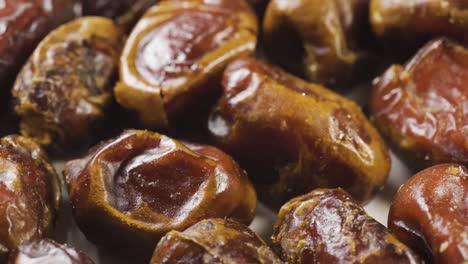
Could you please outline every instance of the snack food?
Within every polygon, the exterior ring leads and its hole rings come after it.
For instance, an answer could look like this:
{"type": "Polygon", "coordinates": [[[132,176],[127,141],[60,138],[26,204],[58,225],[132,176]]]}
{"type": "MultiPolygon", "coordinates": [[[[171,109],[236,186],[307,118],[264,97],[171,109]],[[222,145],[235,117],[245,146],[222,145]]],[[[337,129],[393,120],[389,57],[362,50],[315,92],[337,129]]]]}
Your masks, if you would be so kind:
{"type": "Polygon", "coordinates": [[[383,186],[390,170],[390,160],[387,148],[377,131],[370,123],[355,103],[321,86],[306,82],[258,60],[246,58],[235,61],[229,65],[225,72],[223,81],[224,93],[210,116],[208,127],[216,144],[236,158],[258,187],[257,191],[262,201],[270,206],[279,207],[291,198],[308,192],[316,187],[344,188],[360,201],[365,201],[383,186]]]}
{"type": "Polygon", "coordinates": [[[188,0],[178,1],[170,0],[161,2],[149,9],[133,30],[127,42],[121,58],[120,81],[115,89],[117,100],[123,107],[135,113],[145,127],[152,127],[165,128],[174,126],[177,119],[195,116],[202,109],[209,108],[214,101],[212,97],[219,93],[219,82],[222,72],[228,63],[236,58],[253,54],[256,45],[257,23],[255,15],[245,0],[219,0],[215,1],[205,0],[188,0]]]}
{"type": "Polygon", "coordinates": [[[55,223],[56,216],[60,203],[60,184],[58,176],[48,159],[44,151],[35,143],[32,140],[16,135],[0,138],[0,261],[5,261],[9,251],[21,244],[30,242],[44,237],[50,235],[55,223]]]}
{"type": "Polygon", "coordinates": [[[40,144],[45,146],[54,145],[66,148],[80,144],[91,136],[98,127],[98,122],[104,118],[112,97],[112,91],[117,72],[118,59],[124,42],[124,34],[110,19],[97,17],[85,17],[68,23],[58,28],[52,32],[42,41],[20,73],[14,86],[13,93],[15,100],[15,110],[21,120],[21,134],[30,137],[40,144]]]}
{"type": "Polygon", "coordinates": [[[171,230],[182,230],[203,219],[214,217],[226,217],[248,224],[254,218],[256,205],[256,194],[244,171],[226,154],[213,147],[178,141],[156,133],[146,131],[128,130],[117,137],[94,147],[85,158],[68,162],[65,166],[64,173],[69,186],[69,192],[75,220],[88,239],[102,246],[115,246],[124,247],[129,251],[137,251],[148,257],[161,237],[171,230]]]}

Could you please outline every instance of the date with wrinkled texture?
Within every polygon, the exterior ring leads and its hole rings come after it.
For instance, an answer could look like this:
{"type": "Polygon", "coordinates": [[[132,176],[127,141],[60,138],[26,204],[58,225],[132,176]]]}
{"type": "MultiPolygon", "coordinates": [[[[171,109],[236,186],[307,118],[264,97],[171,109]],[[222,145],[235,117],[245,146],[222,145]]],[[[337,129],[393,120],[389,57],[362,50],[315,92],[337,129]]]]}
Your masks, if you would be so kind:
{"type": "Polygon", "coordinates": [[[2,86],[0,90],[0,104],[6,104],[11,85],[20,68],[34,49],[38,42],[50,31],[59,25],[71,19],[75,16],[73,8],[77,2],[74,0],[2,0],[0,6],[0,82],[2,86]]]}
{"type": "Polygon", "coordinates": [[[200,222],[194,225],[183,232],[171,231],[161,240],[156,248],[150,263],[155,264],[189,263],[196,264],[208,263],[217,264],[246,263],[271,264],[282,264],[280,260],[266,244],[251,230],[247,226],[233,221],[220,219],[208,219],[200,222]]]}
{"type": "Polygon", "coordinates": [[[395,149],[412,169],[419,170],[435,164],[454,162],[468,165],[468,146],[465,141],[468,136],[468,51],[462,46],[445,39],[438,39],[427,44],[405,65],[393,65],[380,77],[375,79],[370,106],[372,114],[371,118],[379,129],[389,140],[395,149]]]}
{"type": "Polygon", "coordinates": [[[424,42],[438,37],[445,36],[453,38],[465,43],[468,41],[468,2],[463,0],[370,0],[370,19],[375,33],[385,41],[390,43],[394,50],[396,44],[404,49],[416,47],[424,42]]]}
{"type": "Polygon", "coordinates": [[[229,0],[187,0],[177,1],[171,0],[162,2],[149,9],[133,30],[126,45],[121,58],[120,81],[115,89],[117,101],[125,108],[135,113],[144,126],[164,128],[171,127],[180,119],[194,116],[202,109],[209,107],[213,97],[219,92],[219,80],[226,65],[231,61],[239,57],[253,54],[256,45],[257,21],[254,13],[244,0],[233,1],[229,0]]]}
{"type": "Polygon", "coordinates": [[[385,264],[406,263],[410,264],[424,263],[409,248],[397,240],[384,226],[368,215],[360,205],[346,192],[342,189],[317,189],[306,195],[293,199],[283,206],[279,213],[272,239],[274,244],[278,249],[284,261],[291,264],[336,263],[358,263],[367,264],[380,263],[385,264]]]}
{"type": "Polygon", "coordinates": [[[83,140],[87,139],[98,129],[98,124],[105,116],[112,98],[112,91],[118,68],[118,60],[124,41],[124,34],[110,19],[95,17],[86,17],[68,23],[51,32],[38,46],[18,77],[13,90],[13,95],[15,99],[15,110],[21,120],[20,126],[22,134],[32,138],[40,144],[45,146],[56,145],[60,147],[66,147],[82,144],[83,140]]]}
{"type": "Polygon", "coordinates": [[[371,31],[368,21],[368,8],[369,0],[301,0],[297,1],[283,0],[271,0],[268,6],[263,23],[265,46],[270,56],[287,69],[314,82],[321,83],[328,87],[341,88],[350,88],[350,83],[360,81],[365,71],[369,72],[369,67],[364,67],[368,60],[368,48],[371,37],[371,31]]]}
{"type": "Polygon", "coordinates": [[[29,139],[16,135],[4,137],[0,139],[0,261],[5,261],[9,251],[17,247],[18,245],[39,239],[50,234],[55,223],[56,214],[60,203],[60,188],[59,179],[57,174],[50,163],[44,151],[35,143],[29,139]]]}
{"type": "Polygon", "coordinates": [[[390,230],[402,241],[419,253],[427,258],[428,263],[462,264],[468,262],[468,170],[465,166],[456,164],[445,164],[432,167],[418,173],[400,188],[393,200],[390,210],[388,221],[390,230]]]}
{"type": "Polygon", "coordinates": [[[360,201],[368,200],[382,186],[387,178],[390,166],[388,151],[382,139],[374,127],[369,122],[355,103],[321,86],[308,83],[281,70],[258,60],[246,58],[233,62],[225,71],[223,83],[224,93],[211,114],[208,125],[211,134],[217,144],[236,158],[258,186],[257,190],[264,203],[278,207],[291,198],[319,187],[344,188],[360,201]]]}
{"type": "Polygon", "coordinates": [[[178,141],[156,133],[146,131],[128,130],[116,138],[104,142],[90,150],[88,157],[68,162],[65,166],[64,173],[67,180],[75,220],[88,239],[100,245],[125,247],[131,250],[142,251],[142,255],[149,256],[161,237],[171,230],[182,230],[205,218],[218,217],[226,217],[248,224],[254,218],[256,206],[256,194],[246,174],[231,157],[214,147],[178,141]]]}
{"type": "Polygon", "coordinates": [[[43,239],[21,245],[10,254],[9,260],[8,264],[94,264],[94,262],[85,254],[67,245],[62,245],[48,239],[43,239]]]}

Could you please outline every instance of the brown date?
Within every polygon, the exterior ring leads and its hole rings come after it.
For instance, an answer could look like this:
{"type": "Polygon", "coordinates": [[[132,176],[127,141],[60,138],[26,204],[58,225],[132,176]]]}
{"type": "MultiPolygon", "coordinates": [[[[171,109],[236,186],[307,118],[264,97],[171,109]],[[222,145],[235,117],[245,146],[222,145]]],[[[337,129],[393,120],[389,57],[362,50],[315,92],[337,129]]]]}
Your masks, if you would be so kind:
{"type": "Polygon", "coordinates": [[[436,164],[452,162],[468,165],[468,146],[465,141],[468,136],[468,107],[466,102],[468,98],[468,51],[460,45],[445,39],[439,39],[429,43],[424,47],[405,65],[393,65],[379,78],[375,79],[370,107],[373,121],[384,135],[388,138],[395,149],[412,169],[417,170],[436,164]]]}
{"type": "Polygon", "coordinates": [[[390,43],[394,50],[396,44],[405,49],[416,47],[420,44],[435,38],[443,36],[454,38],[465,43],[468,41],[468,2],[464,0],[370,0],[370,19],[375,33],[385,41],[390,43]]]}
{"type": "Polygon", "coordinates": [[[389,173],[390,161],[387,148],[377,131],[368,121],[357,105],[353,102],[321,86],[306,82],[258,60],[246,58],[235,61],[226,69],[223,82],[224,94],[211,114],[208,126],[211,134],[219,146],[234,156],[247,171],[257,186],[261,200],[277,208],[291,198],[308,192],[316,187],[344,188],[360,201],[366,200],[383,185],[389,173]]]}
{"type": "Polygon", "coordinates": [[[74,0],[2,0],[0,6],[0,81],[1,85],[0,94],[0,105],[6,104],[11,85],[16,75],[20,68],[34,49],[38,42],[50,31],[59,25],[71,19],[75,16],[73,8],[77,2],[74,0]]]}
{"type": "Polygon", "coordinates": [[[85,254],[69,246],[60,244],[48,239],[43,239],[21,245],[10,254],[8,264],[94,264],[94,262],[85,254]]]}
{"type": "Polygon", "coordinates": [[[389,227],[396,236],[414,250],[427,258],[428,263],[436,263],[457,264],[468,263],[468,170],[465,166],[456,164],[442,164],[427,169],[418,173],[400,188],[393,200],[388,219],[389,227]]]}
{"type": "Polygon", "coordinates": [[[256,43],[257,23],[255,15],[245,0],[184,0],[180,1],[170,0],[161,2],[150,9],[137,24],[130,36],[121,58],[120,81],[115,90],[117,101],[124,107],[137,114],[140,120],[145,126],[165,128],[173,126],[176,120],[186,115],[194,115],[198,108],[205,108],[210,106],[212,99],[219,91],[219,80],[226,65],[235,58],[252,54],[255,49],[256,43]]]}
{"type": "MultiPolygon", "coordinates": [[[[359,81],[364,72],[362,67],[368,60],[367,52],[371,31],[368,21],[368,8],[369,0],[300,0],[296,1],[284,0],[271,0],[268,6],[263,24],[265,45],[272,58],[289,70],[312,81],[323,84],[328,87],[345,88],[352,82],[359,81]]],[[[368,66],[365,70],[369,71],[368,66]]]]}
{"type": "Polygon", "coordinates": [[[347,193],[342,189],[317,189],[308,194],[293,199],[283,206],[279,213],[272,239],[274,244],[279,250],[284,261],[290,264],[337,263],[385,264],[406,263],[424,263],[409,248],[397,240],[384,226],[368,215],[360,205],[347,193]]]}
{"type": "Polygon", "coordinates": [[[54,224],[60,200],[60,188],[59,179],[57,174],[50,163],[44,151],[35,143],[32,140],[14,135],[5,137],[0,139],[0,262],[5,261],[8,253],[19,245],[39,239],[50,234],[54,224]]]}
{"type": "Polygon", "coordinates": [[[15,109],[21,120],[21,134],[30,137],[43,146],[55,145],[65,147],[81,144],[83,140],[88,138],[97,127],[98,122],[104,118],[112,97],[112,90],[117,73],[118,60],[124,40],[124,35],[121,31],[110,19],[95,17],[86,17],[68,23],[51,32],[38,46],[18,77],[13,90],[13,95],[16,100],[15,109]]]}
{"type": "Polygon", "coordinates": [[[183,232],[171,231],[161,240],[156,248],[150,263],[155,264],[189,263],[194,264],[210,263],[215,264],[251,263],[266,264],[282,264],[280,260],[266,244],[252,231],[246,226],[233,221],[220,219],[208,219],[200,222],[194,225],[183,232]]]}
{"type": "Polygon", "coordinates": [[[142,251],[143,255],[152,251],[161,237],[171,230],[182,230],[203,219],[214,217],[227,217],[248,224],[254,217],[256,205],[256,194],[244,171],[228,155],[213,147],[178,141],[156,133],[145,131],[127,130],[118,137],[94,147],[85,158],[69,162],[65,165],[64,174],[69,185],[69,191],[75,219],[81,229],[90,240],[104,246],[122,246],[126,248],[142,251]]]}

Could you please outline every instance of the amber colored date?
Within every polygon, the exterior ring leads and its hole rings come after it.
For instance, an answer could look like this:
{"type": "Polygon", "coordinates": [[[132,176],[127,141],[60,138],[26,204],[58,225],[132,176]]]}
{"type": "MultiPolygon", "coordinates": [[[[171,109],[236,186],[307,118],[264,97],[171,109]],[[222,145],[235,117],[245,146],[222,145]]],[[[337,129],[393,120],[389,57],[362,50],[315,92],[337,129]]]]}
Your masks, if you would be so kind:
{"type": "Polygon", "coordinates": [[[408,47],[415,47],[420,44],[438,37],[445,36],[467,43],[468,39],[468,2],[463,0],[370,0],[370,19],[375,33],[385,41],[390,43],[394,50],[396,44],[407,50],[408,47]]]}
{"type": "Polygon", "coordinates": [[[208,263],[219,264],[242,263],[277,264],[283,263],[273,252],[257,235],[246,226],[233,221],[220,219],[208,219],[200,222],[194,225],[183,232],[173,231],[169,232],[159,243],[155,250],[150,263],[155,264],[189,263],[196,264],[208,263]]]}
{"type": "Polygon", "coordinates": [[[364,264],[383,263],[391,264],[400,263],[424,263],[409,248],[400,242],[383,226],[365,212],[348,193],[341,189],[317,189],[306,195],[293,199],[283,206],[279,213],[272,239],[274,244],[279,250],[284,261],[290,264],[337,263],[360,263],[364,264]]]}
{"type": "Polygon", "coordinates": [[[211,114],[208,127],[216,143],[235,157],[257,185],[260,198],[268,204],[278,207],[291,198],[308,192],[316,187],[343,187],[359,200],[363,201],[367,199],[384,184],[389,172],[390,162],[388,151],[382,139],[355,103],[321,86],[306,82],[258,60],[245,58],[233,62],[225,71],[223,83],[224,94],[211,114]]]}
{"type": "Polygon", "coordinates": [[[162,2],[150,8],[133,30],[126,45],[121,59],[120,76],[120,81],[115,90],[117,101],[124,107],[135,113],[143,124],[147,127],[173,127],[177,120],[195,115],[201,109],[209,107],[213,97],[219,92],[219,80],[226,65],[235,58],[252,54],[255,49],[256,43],[257,23],[255,15],[244,0],[233,1],[229,0],[187,0],[177,1],[171,0],[162,2]]]}
{"type": "Polygon", "coordinates": [[[456,164],[445,164],[432,167],[418,173],[400,188],[393,200],[388,220],[390,230],[403,242],[422,255],[426,256],[428,263],[462,264],[468,262],[468,169],[464,166],[456,164]]]}
{"type": "Polygon", "coordinates": [[[72,0],[2,0],[0,6],[0,81],[1,85],[0,96],[0,104],[7,103],[6,99],[11,87],[10,85],[20,68],[34,49],[38,42],[50,31],[59,25],[71,19],[75,16],[73,8],[77,1],[72,0]]]}
{"type": "Polygon", "coordinates": [[[99,121],[105,117],[107,108],[112,98],[112,90],[117,73],[118,60],[124,40],[124,35],[121,31],[109,18],[85,17],[68,23],[51,32],[38,46],[18,77],[13,90],[13,95],[16,100],[15,109],[21,120],[21,133],[33,139],[44,146],[54,145],[62,147],[74,146],[80,144],[97,130],[99,121]]]}
{"type": "Polygon", "coordinates": [[[301,0],[297,1],[273,0],[268,5],[263,25],[265,45],[270,56],[289,70],[312,81],[323,84],[328,87],[339,88],[350,88],[351,83],[359,81],[370,68],[362,66],[368,63],[368,52],[371,36],[371,30],[368,21],[368,8],[369,0],[301,0]]]}
{"type": "Polygon", "coordinates": [[[5,137],[0,139],[0,262],[5,261],[9,251],[21,244],[33,241],[49,235],[55,222],[56,212],[59,206],[60,196],[60,188],[59,179],[57,174],[48,160],[44,151],[35,143],[29,139],[14,135],[5,137]]]}
{"type": "Polygon", "coordinates": [[[454,162],[468,165],[468,147],[466,143],[468,119],[468,110],[466,102],[468,98],[468,52],[464,47],[445,39],[439,39],[429,43],[424,47],[405,65],[393,65],[379,78],[375,79],[371,101],[372,119],[379,129],[388,139],[410,167],[416,170],[423,169],[435,164],[454,162]]]}
{"type": "Polygon", "coordinates": [[[171,230],[182,230],[203,219],[213,217],[227,217],[248,224],[254,217],[256,205],[256,194],[244,171],[226,154],[213,147],[178,141],[159,134],[146,131],[129,130],[114,138],[91,149],[87,157],[66,163],[64,174],[69,185],[69,191],[75,219],[81,229],[89,239],[102,246],[122,246],[131,250],[145,251],[142,254],[151,253],[159,239],[171,230]]]}
{"type": "Polygon", "coordinates": [[[94,262],[85,254],[69,246],[60,244],[48,239],[43,239],[21,245],[10,254],[8,264],[60,264],[94,264],[94,262]]]}

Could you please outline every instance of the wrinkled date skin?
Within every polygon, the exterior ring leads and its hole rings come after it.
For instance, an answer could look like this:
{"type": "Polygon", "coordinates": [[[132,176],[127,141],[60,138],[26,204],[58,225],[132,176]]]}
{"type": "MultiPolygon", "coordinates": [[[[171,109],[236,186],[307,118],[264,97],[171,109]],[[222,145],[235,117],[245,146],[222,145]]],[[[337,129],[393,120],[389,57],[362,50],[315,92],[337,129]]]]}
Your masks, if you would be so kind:
{"type": "Polygon", "coordinates": [[[395,44],[402,46],[403,49],[411,48],[437,37],[445,36],[453,38],[465,43],[468,41],[468,2],[463,0],[370,0],[370,18],[375,34],[390,43],[394,50],[395,44]]]}
{"type": "Polygon", "coordinates": [[[355,103],[321,86],[306,82],[258,60],[246,58],[232,63],[226,70],[223,81],[224,93],[210,117],[208,127],[216,143],[236,158],[258,186],[259,197],[266,203],[277,208],[293,197],[306,193],[317,187],[344,188],[360,201],[366,200],[383,185],[389,173],[390,161],[387,148],[380,136],[355,103]]]}
{"type": "Polygon", "coordinates": [[[367,60],[366,43],[370,43],[371,30],[368,21],[368,0],[301,0],[297,1],[283,0],[272,0],[268,5],[263,25],[265,45],[269,53],[276,61],[289,70],[311,81],[321,83],[328,87],[345,88],[352,82],[357,81],[362,77],[362,66],[367,60]]]}
{"type": "Polygon", "coordinates": [[[442,164],[427,169],[417,174],[401,187],[395,197],[391,206],[388,221],[390,230],[404,243],[422,255],[427,257],[428,263],[434,263],[459,264],[468,262],[468,169],[464,166],[456,164],[442,164]]]}
{"type": "Polygon", "coordinates": [[[231,61],[241,56],[251,55],[254,51],[256,46],[257,22],[255,15],[248,4],[243,0],[234,1],[230,0],[189,0],[177,1],[171,0],[161,2],[150,9],[137,24],[130,36],[121,58],[120,81],[115,90],[117,101],[124,107],[136,113],[143,125],[147,127],[154,127],[165,128],[174,126],[176,120],[187,115],[195,115],[198,109],[210,106],[210,98],[219,93],[219,80],[226,65],[231,61]]]}
{"type": "Polygon", "coordinates": [[[62,245],[48,239],[41,239],[33,242],[21,245],[13,251],[9,258],[8,264],[95,264],[86,254],[66,245],[62,245]]]}
{"type": "Polygon", "coordinates": [[[44,151],[35,143],[29,139],[14,135],[5,137],[0,139],[0,262],[5,262],[9,251],[24,243],[39,239],[50,234],[54,224],[60,200],[60,190],[59,179],[57,174],[49,162],[44,151]]]}
{"type": "Polygon", "coordinates": [[[419,170],[435,164],[454,162],[468,165],[468,146],[466,142],[468,135],[468,83],[468,51],[456,43],[444,39],[440,39],[431,42],[421,49],[417,55],[404,66],[398,65],[393,65],[379,78],[375,79],[371,101],[372,119],[379,129],[389,140],[395,149],[412,169],[419,170]]]}
{"type": "Polygon", "coordinates": [[[2,0],[0,6],[0,80],[1,86],[0,90],[0,104],[5,104],[8,97],[6,95],[10,92],[11,84],[20,68],[34,49],[38,42],[50,31],[59,25],[71,19],[75,16],[73,8],[76,3],[76,0],[2,0]]]}
{"type": "Polygon", "coordinates": [[[405,263],[424,263],[410,249],[400,242],[382,225],[368,215],[360,205],[347,193],[342,189],[317,189],[306,195],[293,199],[283,206],[279,213],[272,239],[274,244],[279,250],[284,261],[291,264],[334,263],[354,263],[369,264],[380,263],[384,264],[405,263]]]}
{"type": "Polygon", "coordinates": [[[119,54],[124,42],[124,35],[116,25],[109,18],[87,17],[66,24],[55,30],[46,37],[37,48],[19,75],[13,90],[13,95],[16,100],[15,109],[21,120],[21,134],[32,138],[41,145],[48,146],[52,144],[65,147],[80,143],[91,135],[96,128],[99,120],[103,119],[112,98],[113,81],[117,76],[119,54]]]}
{"type": "Polygon", "coordinates": [[[254,217],[256,206],[256,194],[244,171],[226,154],[213,147],[177,141],[162,135],[146,131],[128,130],[118,137],[93,148],[87,157],[66,163],[64,174],[68,182],[75,220],[89,239],[101,245],[122,246],[132,249],[144,251],[150,255],[160,238],[172,230],[182,230],[203,219],[213,217],[227,217],[248,224],[254,217]]]}
{"type": "Polygon", "coordinates": [[[281,261],[265,243],[252,231],[247,226],[233,221],[220,219],[208,219],[200,222],[194,225],[183,232],[173,231],[169,232],[160,242],[156,248],[150,263],[155,264],[189,263],[196,264],[208,263],[217,264],[246,263],[273,264],[281,264],[281,261]]]}

